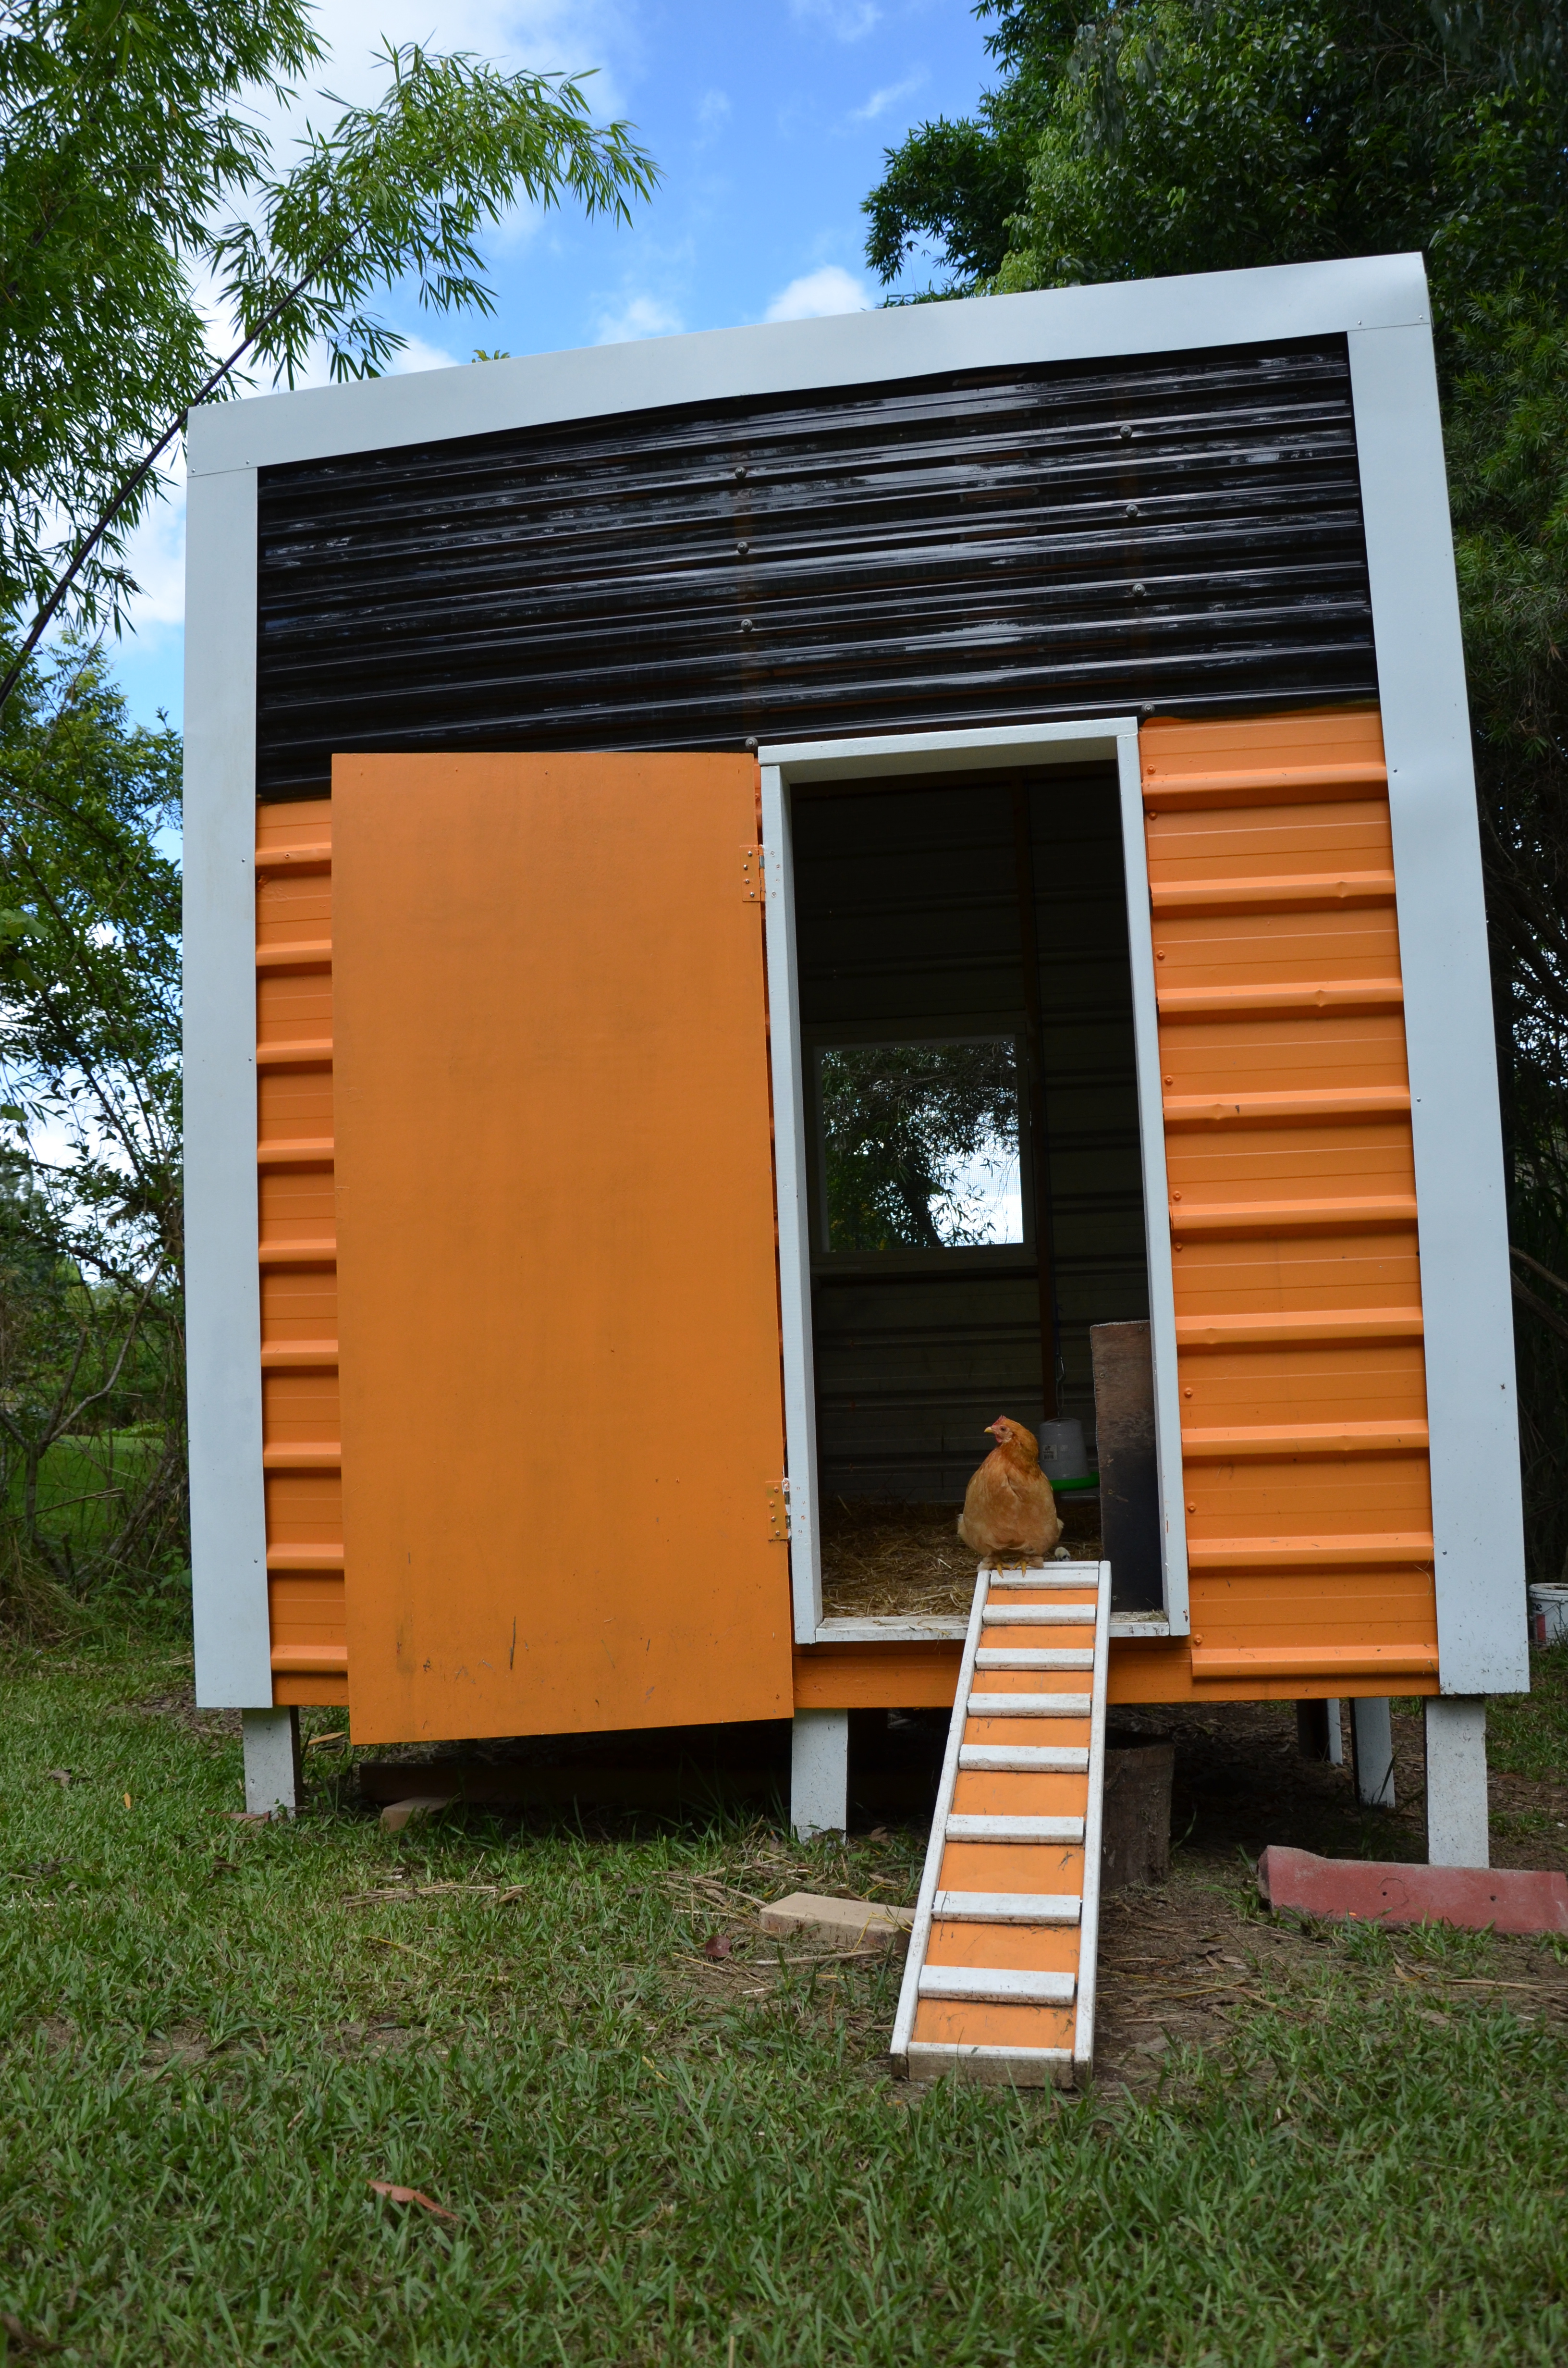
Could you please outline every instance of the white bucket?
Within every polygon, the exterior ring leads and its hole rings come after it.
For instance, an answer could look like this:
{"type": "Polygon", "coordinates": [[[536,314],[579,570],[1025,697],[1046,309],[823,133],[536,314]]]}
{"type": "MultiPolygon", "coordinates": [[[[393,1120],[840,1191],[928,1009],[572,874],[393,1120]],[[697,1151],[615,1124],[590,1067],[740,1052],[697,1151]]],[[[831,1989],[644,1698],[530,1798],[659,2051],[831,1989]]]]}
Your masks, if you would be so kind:
{"type": "Polygon", "coordinates": [[[1087,1479],[1090,1472],[1081,1422],[1075,1418],[1066,1417],[1044,1420],[1036,1427],[1041,1469],[1054,1485],[1087,1479]]]}
{"type": "Polygon", "coordinates": [[[1568,1586],[1558,1584],[1537,1584],[1528,1587],[1529,1638],[1534,1645],[1551,1645],[1568,1639],[1568,1586]]]}

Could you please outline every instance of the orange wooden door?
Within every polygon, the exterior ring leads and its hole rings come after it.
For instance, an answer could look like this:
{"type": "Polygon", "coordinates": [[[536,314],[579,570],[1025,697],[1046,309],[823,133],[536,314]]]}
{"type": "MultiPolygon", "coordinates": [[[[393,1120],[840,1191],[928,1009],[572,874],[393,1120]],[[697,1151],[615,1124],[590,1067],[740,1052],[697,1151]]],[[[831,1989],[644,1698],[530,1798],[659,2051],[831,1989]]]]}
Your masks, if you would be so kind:
{"type": "Polygon", "coordinates": [[[788,1550],[770,1536],[783,1445],[755,764],[726,756],[338,757],[334,773],[335,1128],[347,1661],[356,1741],[597,1730],[790,1714],[788,1550]]]}

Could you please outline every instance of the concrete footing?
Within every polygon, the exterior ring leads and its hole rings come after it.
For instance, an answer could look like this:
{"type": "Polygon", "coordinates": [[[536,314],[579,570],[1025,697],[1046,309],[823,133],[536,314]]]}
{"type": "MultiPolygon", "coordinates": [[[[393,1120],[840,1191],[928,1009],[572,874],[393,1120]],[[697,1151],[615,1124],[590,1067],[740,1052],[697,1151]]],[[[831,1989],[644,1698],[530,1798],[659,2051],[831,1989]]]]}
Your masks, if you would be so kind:
{"type": "Polygon", "coordinates": [[[801,1839],[822,1832],[846,1832],[847,1821],[849,1713],[846,1710],[798,1710],[793,1720],[791,1758],[790,1827],[801,1839]]]}
{"type": "Polygon", "coordinates": [[[243,1725],[245,1806],[251,1814],[294,1814],[300,1805],[302,1789],[298,1711],[292,1708],[243,1712],[243,1725]]]}

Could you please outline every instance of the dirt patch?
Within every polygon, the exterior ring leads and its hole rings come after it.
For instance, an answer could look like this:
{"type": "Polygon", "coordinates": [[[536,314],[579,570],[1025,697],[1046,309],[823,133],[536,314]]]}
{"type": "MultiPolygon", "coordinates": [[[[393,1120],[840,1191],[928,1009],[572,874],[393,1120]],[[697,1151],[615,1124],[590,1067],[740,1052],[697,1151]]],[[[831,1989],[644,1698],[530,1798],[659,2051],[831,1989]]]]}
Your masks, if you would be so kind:
{"type": "MultiPolygon", "coordinates": [[[[1260,1913],[1254,1885],[1195,1861],[1158,1890],[1130,1890],[1108,1896],[1102,1907],[1096,2071],[1096,2086],[1139,2088],[1157,2081],[1172,2049],[1184,2044],[1220,2050],[1227,2044],[1236,2014],[1264,2004],[1307,2021],[1314,2018],[1325,1959],[1341,1945],[1335,1928],[1260,1913]]],[[[1457,1953],[1452,1964],[1434,1964],[1412,1937],[1393,1933],[1386,1963],[1369,1961],[1357,1968],[1358,1986],[1368,1998],[1403,1996],[1440,2022],[1461,2004],[1503,2003],[1525,2020],[1540,2017],[1568,2024],[1568,1964],[1532,1941],[1495,1938],[1457,1953]]]]}
{"type": "Polygon", "coordinates": [[[232,1709],[199,1708],[192,1682],[117,1706],[121,1715],[142,1719],[164,1718],[192,1736],[209,1739],[232,1739],[242,1734],[242,1713],[232,1709]]]}
{"type": "Polygon", "coordinates": [[[169,2065],[198,2064],[205,2061],[211,2051],[205,2026],[190,2021],[149,2037],[142,2049],[142,2064],[151,2068],[160,2068],[169,2065]]]}

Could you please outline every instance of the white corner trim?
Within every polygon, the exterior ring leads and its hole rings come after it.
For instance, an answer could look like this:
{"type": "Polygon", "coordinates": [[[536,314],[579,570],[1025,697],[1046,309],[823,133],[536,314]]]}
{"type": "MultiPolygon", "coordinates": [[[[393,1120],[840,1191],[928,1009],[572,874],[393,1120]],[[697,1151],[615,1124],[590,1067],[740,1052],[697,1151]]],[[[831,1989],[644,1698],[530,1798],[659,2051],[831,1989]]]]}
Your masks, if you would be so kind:
{"type": "Polygon", "coordinates": [[[190,486],[187,512],[184,856],[184,1068],[187,1379],[197,1701],[203,1705],[271,1711],[272,1699],[262,1450],[257,1172],[254,880],[256,598],[255,473],[239,470],[190,486]]]}
{"type": "Polygon", "coordinates": [[[1119,735],[1118,757],[1134,1027],[1142,1173],[1144,1202],[1160,1518],[1165,1621],[1151,1632],[1183,1637],[1191,1630],[1172,1250],[1150,893],[1137,727],[1129,723],[1119,735]]]}
{"type": "Polygon", "coordinates": [[[1469,717],[1437,385],[1429,330],[1415,325],[1356,330],[1348,341],[1392,832],[1418,1213],[1432,1483],[1440,1691],[1466,1697],[1528,1687],[1520,1477],[1511,1297],[1492,997],[1469,717]]]}
{"type": "Polygon", "coordinates": [[[764,763],[761,773],[765,933],[769,1013],[786,1450],[790,1490],[790,1559],[795,1641],[812,1642],[823,1616],[807,1175],[807,1144],[794,916],[792,856],[789,803],[778,767],[764,763]]]}
{"type": "Polygon", "coordinates": [[[1421,256],[1405,254],[1121,282],[881,310],[799,323],[744,327],[436,370],[206,405],[191,413],[187,439],[188,473],[255,468],[695,402],[710,402],[912,378],[950,370],[1098,360],[1430,322],[1429,303],[1421,256]]]}

